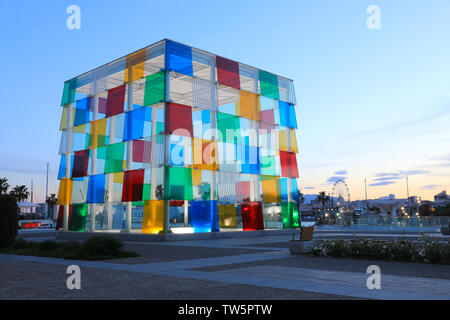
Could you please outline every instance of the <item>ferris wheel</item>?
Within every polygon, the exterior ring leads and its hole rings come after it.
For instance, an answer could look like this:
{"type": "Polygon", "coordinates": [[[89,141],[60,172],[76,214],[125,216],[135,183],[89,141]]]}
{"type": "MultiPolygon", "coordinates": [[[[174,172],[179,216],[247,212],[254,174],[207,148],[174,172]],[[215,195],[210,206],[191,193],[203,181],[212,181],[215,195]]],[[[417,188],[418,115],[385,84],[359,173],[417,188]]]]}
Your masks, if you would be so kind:
{"type": "Polygon", "coordinates": [[[348,186],[344,180],[343,179],[339,179],[334,183],[332,191],[332,196],[338,199],[338,206],[346,206],[346,205],[350,206],[350,192],[348,186]],[[344,203],[339,203],[339,202],[343,202],[344,203]]]}

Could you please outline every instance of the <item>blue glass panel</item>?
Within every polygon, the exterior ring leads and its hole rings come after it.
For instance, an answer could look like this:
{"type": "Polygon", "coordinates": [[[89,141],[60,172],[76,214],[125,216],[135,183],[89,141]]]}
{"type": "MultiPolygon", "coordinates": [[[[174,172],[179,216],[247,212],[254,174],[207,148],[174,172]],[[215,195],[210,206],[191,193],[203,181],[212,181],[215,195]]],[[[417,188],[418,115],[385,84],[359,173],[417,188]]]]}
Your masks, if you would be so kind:
{"type": "Polygon", "coordinates": [[[281,186],[282,200],[283,202],[287,202],[288,200],[288,193],[287,182],[288,184],[287,178],[281,178],[280,181],[281,186]]]}
{"type": "Polygon", "coordinates": [[[260,151],[258,147],[246,145],[242,146],[241,162],[242,160],[241,167],[242,173],[253,174],[260,174],[260,154],[259,156],[260,151]]]}
{"type": "Polygon", "coordinates": [[[124,136],[123,141],[127,141],[139,139],[143,137],[144,131],[144,122],[146,118],[146,108],[140,108],[126,113],[124,131],[124,136]]]}
{"type": "Polygon", "coordinates": [[[298,203],[300,203],[299,193],[298,192],[297,181],[296,179],[292,179],[292,200],[298,203]]]}
{"type": "Polygon", "coordinates": [[[202,123],[205,124],[209,124],[210,122],[210,110],[202,110],[201,115],[202,119],[202,123]]]}
{"type": "Polygon", "coordinates": [[[166,70],[170,70],[187,75],[193,76],[192,51],[190,47],[177,43],[168,40],[166,43],[166,70]]]}
{"type": "Polygon", "coordinates": [[[208,200],[204,201],[190,201],[189,212],[190,216],[192,225],[194,229],[194,233],[209,232],[215,232],[219,231],[218,208],[218,204],[217,200],[211,201],[208,200]]]}
{"type": "Polygon", "coordinates": [[[280,121],[280,125],[283,126],[297,129],[297,122],[295,113],[295,109],[293,105],[283,101],[278,101],[279,109],[280,121]]]}
{"type": "Polygon", "coordinates": [[[75,110],[74,127],[84,124],[89,122],[90,111],[76,108],[75,110]]]}
{"type": "Polygon", "coordinates": [[[101,174],[103,175],[93,175],[89,176],[88,192],[87,197],[87,203],[104,203],[105,183],[106,179],[106,175],[101,174]]]}
{"type": "MultiPolygon", "coordinates": [[[[60,168],[59,166],[58,176],[58,180],[60,180],[65,177],[66,173],[66,157],[65,155],[61,155],[60,168]]],[[[70,177],[73,169],[73,159],[74,157],[72,153],[71,157],[70,166],[71,166],[70,171],[70,177]]]]}

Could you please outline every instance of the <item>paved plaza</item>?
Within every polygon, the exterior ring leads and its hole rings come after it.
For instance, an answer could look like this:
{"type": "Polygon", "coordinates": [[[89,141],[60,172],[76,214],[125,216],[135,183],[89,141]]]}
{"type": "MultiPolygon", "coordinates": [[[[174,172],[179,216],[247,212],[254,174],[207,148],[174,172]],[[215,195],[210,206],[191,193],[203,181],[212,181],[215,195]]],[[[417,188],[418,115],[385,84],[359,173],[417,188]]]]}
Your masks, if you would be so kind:
{"type": "MultiPolygon", "coordinates": [[[[450,266],[439,265],[314,257],[307,255],[291,255],[286,247],[291,235],[248,238],[219,239],[157,243],[125,243],[125,249],[139,253],[141,257],[100,261],[72,261],[61,259],[6,255],[0,255],[0,299],[240,299],[429,299],[450,299],[450,266]],[[66,286],[66,267],[73,264],[81,267],[81,290],[68,290],[66,286]],[[366,287],[367,267],[375,264],[381,268],[381,290],[370,290],[366,287]]],[[[53,238],[44,234],[32,240],[53,238]]]]}

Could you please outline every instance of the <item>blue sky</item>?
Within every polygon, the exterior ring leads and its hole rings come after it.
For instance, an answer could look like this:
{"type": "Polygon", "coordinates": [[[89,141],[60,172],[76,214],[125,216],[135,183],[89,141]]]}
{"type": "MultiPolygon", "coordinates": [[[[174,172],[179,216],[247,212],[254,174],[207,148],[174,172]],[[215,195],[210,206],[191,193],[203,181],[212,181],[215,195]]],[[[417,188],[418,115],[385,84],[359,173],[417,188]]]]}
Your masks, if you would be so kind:
{"type": "Polygon", "coordinates": [[[162,39],[168,38],[294,79],[298,103],[297,109],[300,129],[298,133],[301,186],[305,193],[316,193],[322,190],[331,191],[333,181],[341,177],[347,178],[353,200],[364,196],[364,177],[369,183],[369,198],[395,193],[398,197],[406,196],[405,175],[409,175],[410,192],[430,199],[433,195],[450,186],[450,32],[450,2],[446,0],[407,0],[385,1],[380,0],[250,1],[129,1],[101,0],[93,1],[1,1],[0,6],[0,28],[3,42],[0,59],[4,77],[0,78],[1,108],[1,137],[0,176],[8,177],[11,185],[28,184],[33,178],[38,200],[43,200],[46,161],[51,163],[50,191],[57,192],[57,179],[61,91],[65,80],[162,39]],[[71,3],[81,7],[81,30],[67,30],[66,25],[66,9],[71,3]],[[381,30],[366,29],[368,5],[378,5],[381,9],[381,30]]]}

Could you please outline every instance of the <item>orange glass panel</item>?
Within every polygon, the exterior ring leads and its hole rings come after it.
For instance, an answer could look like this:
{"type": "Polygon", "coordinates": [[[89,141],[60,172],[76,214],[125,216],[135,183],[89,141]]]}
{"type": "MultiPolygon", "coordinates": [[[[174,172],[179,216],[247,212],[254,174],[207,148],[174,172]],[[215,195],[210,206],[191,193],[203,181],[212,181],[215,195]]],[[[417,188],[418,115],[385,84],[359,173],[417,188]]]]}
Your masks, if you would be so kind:
{"type": "Polygon", "coordinates": [[[60,181],[57,204],[60,205],[69,205],[71,202],[71,198],[73,185],[73,181],[70,178],[60,179],[60,181]]]}
{"type": "Polygon", "coordinates": [[[142,233],[149,234],[156,234],[163,230],[164,230],[164,200],[145,200],[144,203],[144,207],[142,227],[142,233]]]}
{"type": "Polygon", "coordinates": [[[281,188],[280,179],[277,177],[271,177],[261,176],[262,189],[263,197],[264,202],[268,202],[272,203],[276,202],[280,202],[282,201],[281,192],[281,188]]]}
{"type": "Polygon", "coordinates": [[[143,77],[144,75],[146,55],[146,49],[143,49],[139,51],[129,55],[126,58],[126,65],[124,81],[126,83],[128,83],[129,73],[130,68],[132,72],[131,71],[132,76],[130,80],[131,80],[131,82],[135,81],[143,77]]]}
{"type": "Polygon", "coordinates": [[[260,121],[260,101],[259,96],[253,93],[248,92],[244,91],[239,91],[239,97],[240,95],[239,103],[236,103],[236,114],[245,118],[260,121]]]}

